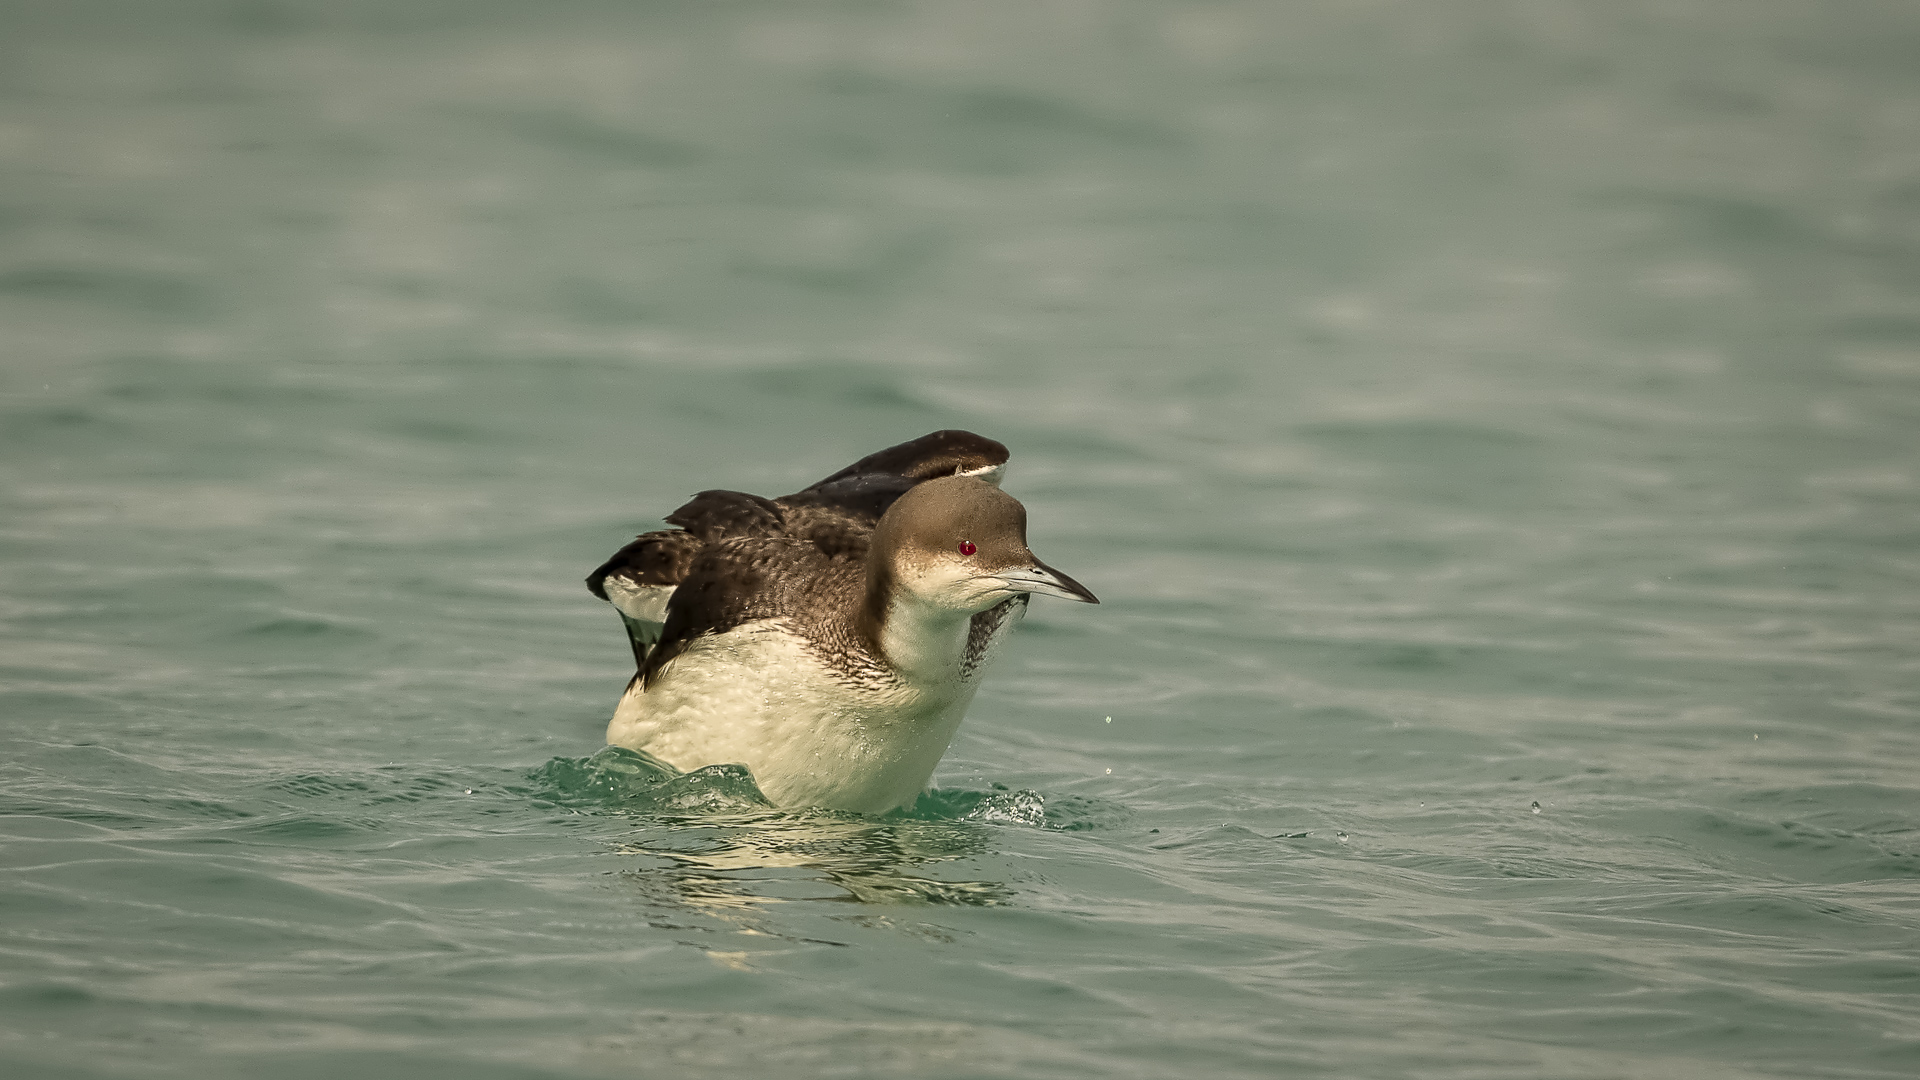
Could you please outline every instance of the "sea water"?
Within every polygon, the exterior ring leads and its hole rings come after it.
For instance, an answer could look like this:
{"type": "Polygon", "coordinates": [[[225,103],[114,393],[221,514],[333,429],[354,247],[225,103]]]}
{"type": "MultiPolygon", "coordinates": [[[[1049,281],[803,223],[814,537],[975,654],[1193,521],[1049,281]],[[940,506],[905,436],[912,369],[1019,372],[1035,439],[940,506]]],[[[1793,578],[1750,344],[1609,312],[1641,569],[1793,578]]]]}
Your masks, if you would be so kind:
{"type": "Polygon", "coordinates": [[[0,1071],[11,1077],[1255,1077],[1560,1078],[1913,1077],[1920,1069],[1920,23],[1912,4],[1369,2],[561,3],[73,0],[0,11],[0,1071]],[[680,775],[601,742],[632,663],[617,617],[580,583],[603,557],[704,487],[785,494],[885,445],[950,426],[1006,441],[1036,552],[1101,595],[1098,608],[1037,599],[921,802],[883,819],[771,808],[738,767],[680,775]]]}

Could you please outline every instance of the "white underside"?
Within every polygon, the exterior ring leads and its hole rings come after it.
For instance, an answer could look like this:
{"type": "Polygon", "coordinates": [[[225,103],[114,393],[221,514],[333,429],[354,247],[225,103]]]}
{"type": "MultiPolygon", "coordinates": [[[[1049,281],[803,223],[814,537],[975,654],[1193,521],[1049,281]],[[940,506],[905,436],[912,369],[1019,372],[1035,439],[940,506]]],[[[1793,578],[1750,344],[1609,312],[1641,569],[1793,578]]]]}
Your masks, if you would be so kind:
{"type": "Polygon", "coordinates": [[[657,641],[665,621],[668,602],[676,586],[672,585],[641,585],[616,576],[608,576],[601,584],[610,601],[628,620],[630,625],[637,624],[636,629],[650,632],[650,636],[642,636],[648,642],[657,641]]]}
{"type": "Polygon", "coordinates": [[[956,471],[955,475],[975,477],[998,488],[1005,473],[1005,462],[999,464],[987,466],[972,470],[962,470],[956,471]]]}
{"type": "MultiPolygon", "coordinates": [[[[719,763],[745,763],[762,792],[777,805],[825,807],[876,814],[910,804],[926,786],[960,723],[978,685],[979,664],[973,676],[898,682],[884,686],[843,682],[777,620],[765,620],[697,640],[659,672],[649,688],[633,685],[621,700],[607,732],[608,743],[642,750],[684,771],[719,763]]],[[[1010,617],[995,638],[1002,638],[1017,619],[1010,617]]]]}

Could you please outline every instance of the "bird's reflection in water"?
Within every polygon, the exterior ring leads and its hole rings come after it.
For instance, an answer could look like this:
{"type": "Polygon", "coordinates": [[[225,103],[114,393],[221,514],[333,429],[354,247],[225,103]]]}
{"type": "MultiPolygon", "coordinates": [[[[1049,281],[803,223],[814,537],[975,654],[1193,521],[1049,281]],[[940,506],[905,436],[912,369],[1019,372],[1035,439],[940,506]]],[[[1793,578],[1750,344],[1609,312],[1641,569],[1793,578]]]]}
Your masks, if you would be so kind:
{"type": "MultiPolygon", "coordinates": [[[[878,819],[828,811],[782,811],[770,806],[743,765],[717,765],[683,773],[640,752],[609,746],[587,759],[555,758],[532,773],[528,793],[542,805],[563,805],[580,812],[629,814],[636,828],[611,846],[616,855],[644,857],[643,863],[620,873],[663,913],[666,926],[689,911],[723,919],[742,933],[763,933],[756,916],[772,905],[809,901],[876,906],[988,906],[1008,902],[1014,891],[1007,883],[933,872],[934,866],[991,855],[990,840],[1005,825],[1072,830],[1093,827],[1122,809],[1071,796],[1057,800],[996,784],[984,791],[937,789],[925,792],[913,806],[878,819]]],[[[841,917],[856,922],[890,921],[872,910],[841,917]]]]}
{"type": "Polygon", "coordinates": [[[626,871],[624,876],[657,901],[718,915],[782,903],[820,901],[877,905],[991,905],[1005,902],[1013,892],[1004,882],[935,876],[926,870],[934,864],[955,862],[986,853],[990,828],[971,822],[859,820],[837,815],[772,814],[649,822],[640,837],[614,845],[620,854],[648,856],[653,865],[626,871]]]}

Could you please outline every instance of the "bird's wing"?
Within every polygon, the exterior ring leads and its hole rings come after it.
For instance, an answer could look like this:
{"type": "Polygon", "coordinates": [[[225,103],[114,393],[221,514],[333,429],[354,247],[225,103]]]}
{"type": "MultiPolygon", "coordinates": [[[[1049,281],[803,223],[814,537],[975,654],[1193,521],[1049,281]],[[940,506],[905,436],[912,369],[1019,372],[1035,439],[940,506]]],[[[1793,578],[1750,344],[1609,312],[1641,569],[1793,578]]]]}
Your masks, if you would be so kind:
{"type": "Polygon", "coordinates": [[[701,492],[666,518],[667,522],[682,528],[645,533],[623,548],[585,579],[591,592],[613,604],[622,617],[639,669],[645,670],[648,656],[659,641],[666,620],[669,600],[705,545],[727,538],[778,535],[782,530],[781,509],[770,500],[735,491],[713,490],[701,492]]]}
{"type": "Polygon", "coordinates": [[[870,454],[809,487],[808,492],[854,477],[879,475],[905,478],[914,482],[950,475],[972,475],[996,484],[1009,458],[1008,448],[996,441],[965,430],[945,429],[870,454]]]}
{"type": "Polygon", "coordinates": [[[972,475],[997,484],[1009,455],[1005,445],[970,432],[944,429],[872,454],[799,492],[775,500],[783,512],[786,535],[809,541],[831,558],[858,558],[864,555],[870,535],[881,516],[902,494],[924,480],[953,475],[972,475]]]}
{"type": "Polygon", "coordinates": [[[706,543],[728,538],[779,536],[784,530],[781,508],[772,500],[737,491],[707,490],[700,493],[665,518],[668,523],[679,526],[706,543]]]}
{"type": "Polygon", "coordinates": [[[659,638],[671,594],[686,575],[702,545],[698,538],[679,529],[642,534],[617,552],[585,580],[593,594],[610,602],[620,613],[634,651],[637,667],[643,667],[648,651],[659,638]]]}
{"type": "Polygon", "coordinates": [[[664,624],[657,642],[640,668],[642,686],[654,681],[664,667],[701,636],[729,631],[750,622],[781,617],[797,624],[814,622],[820,617],[822,593],[843,576],[858,574],[861,568],[829,559],[810,543],[786,537],[753,537],[722,540],[704,547],[669,600],[664,624]]]}
{"type": "Polygon", "coordinates": [[[918,481],[885,474],[852,477],[783,497],[777,501],[782,510],[787,535],[810,542],[829,558],[863,558],[874,529],[887,508],[918,481]]]}

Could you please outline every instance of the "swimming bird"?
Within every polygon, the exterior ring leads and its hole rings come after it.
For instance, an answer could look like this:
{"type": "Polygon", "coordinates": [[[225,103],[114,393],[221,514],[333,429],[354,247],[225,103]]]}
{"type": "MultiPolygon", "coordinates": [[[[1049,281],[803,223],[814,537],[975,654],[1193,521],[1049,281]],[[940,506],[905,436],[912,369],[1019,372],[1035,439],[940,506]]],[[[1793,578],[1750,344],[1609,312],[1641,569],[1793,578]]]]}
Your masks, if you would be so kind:
{"type": "Polygon", "coordinates": [[[997,487],[1009,456],[1005,445],[969,432],[946,429],[879,451],[792,495],[769,499],[734,491],[705,490],[665,519],[679,528],[642,534],[588,576],[589,589],[615,606],[626,625],[638,668],[608,726],[608,743],[641,750],[681,770],[741,762],[773,803],[879,813],[908,805],[924,790],[990,663],[1036,593],[1098,604],[1093,592],[1039,560],[1027,547],[1025,508],[997,487]]]}

